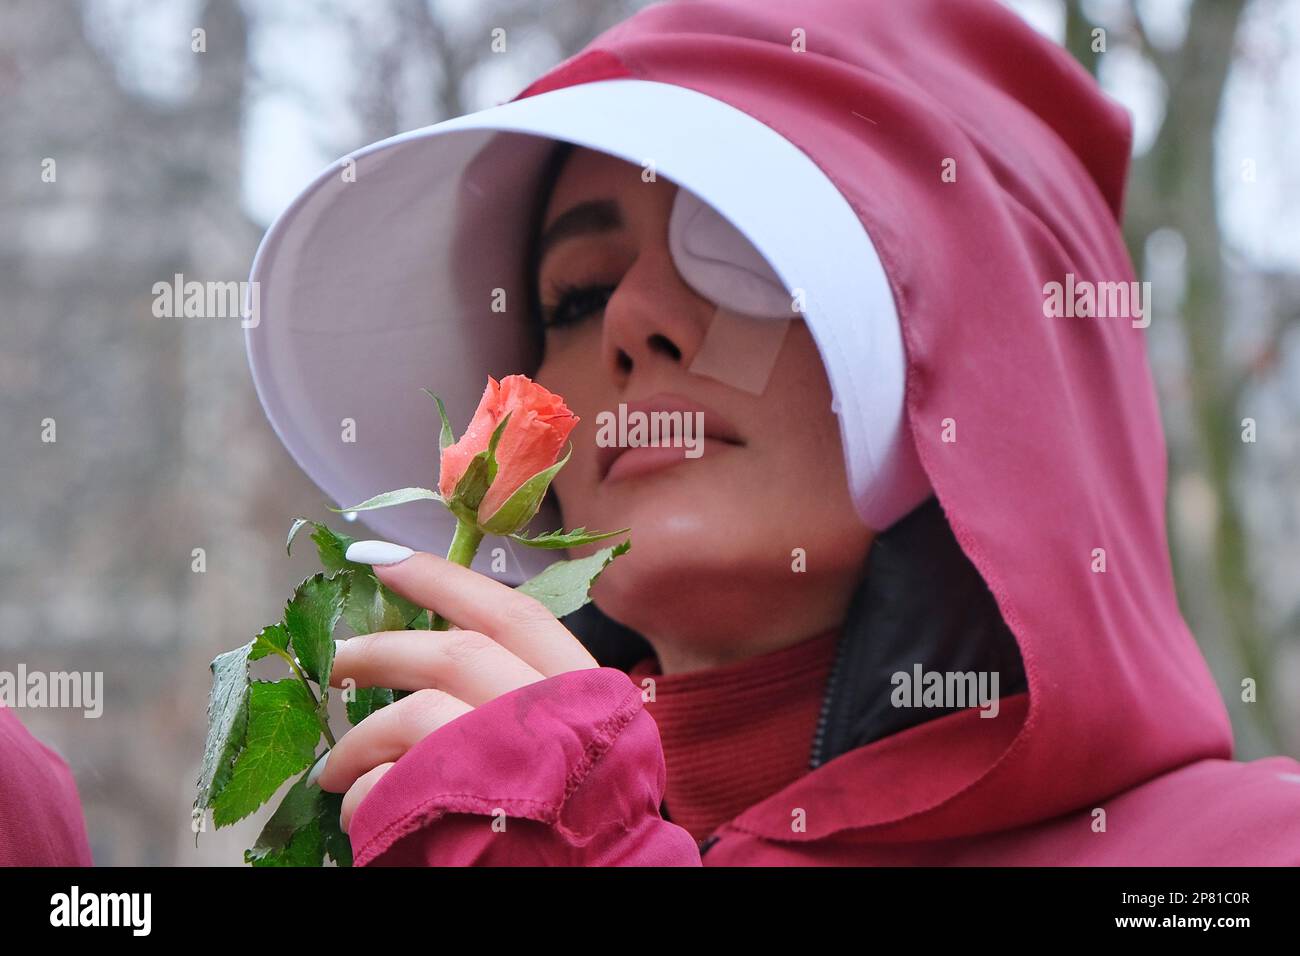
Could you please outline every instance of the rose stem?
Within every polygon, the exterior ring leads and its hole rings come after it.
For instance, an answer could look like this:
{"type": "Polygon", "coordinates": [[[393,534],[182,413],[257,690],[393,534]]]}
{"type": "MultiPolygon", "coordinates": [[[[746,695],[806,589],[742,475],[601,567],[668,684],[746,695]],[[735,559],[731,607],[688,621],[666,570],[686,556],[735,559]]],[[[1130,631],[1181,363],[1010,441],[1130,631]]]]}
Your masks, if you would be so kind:
{"type": "MultiPolygon", "coordinates": [[[[485,534],[474,525],[458,519],[455,532],[447,556],[448,560],[465,567],[470,567],[484,535],[485,534]]],[[[430,611],[431,631],[447,631],[451,623],[435,612],[430,611]]]]}

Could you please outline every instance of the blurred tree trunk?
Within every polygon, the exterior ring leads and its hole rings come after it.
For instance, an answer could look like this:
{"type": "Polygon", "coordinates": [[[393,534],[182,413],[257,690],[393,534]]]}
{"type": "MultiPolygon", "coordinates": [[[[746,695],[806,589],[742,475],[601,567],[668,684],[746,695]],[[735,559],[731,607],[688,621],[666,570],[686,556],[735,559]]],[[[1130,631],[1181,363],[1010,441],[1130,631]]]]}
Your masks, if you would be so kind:
{"type": "MultiPolygon", "coordinates": [[[[1280,746],[1281,736],[1272,692],[1275,644],[1261,622],[1250,566],[1251,549],[1237,487],[1243,451],[1241,395],[1247,375],[1233,364],[1227,338],[1224,250],[1216,199],[1215,131],[1221,113],[1226,83],[1236,50],[1235,40],[1246,0],[1193,0],[1185,40],[1176,51],[1161,50],[1151,42],[1131,0],[1126,40],[1138,49],[1159,74],[1167,90],[1164,119],[1155,142],[1146,153],[1134,159],[1127,194],[1124,228],[1133,261],[1140,269],[1148,236],[1163,226],[1177,231],[1185,241],[1187,285],[1179,318],[1187,355],[1186,375],[1196,441],[1189,447],[1169,441],[1171,501],[1178,477],[1194,471],[1209,481],[1216,507],[1209,555],[1211,580],[1204,583],[1174,547],[1175,568],[1185,609],[1207,584],[1221,620],[1193,619],[1193,628],[1204,643],[1210,631],[1220,629],[1241,664],[1241,675],[1256,680],[1259,703],[1242,708],[1238,681],[1226,688],[1229,709],[1255,721],[1272,749],[1280,746]]],[[[1101,57],[1092,51],[1092,23],[1081,0],[1067,0],[1067,48],[1095,74],[1101,57]]],[[[1169,514],[1172,538],[1175,515],[1169,514]]],[[[1118,39],[1111,32],[1108,47],[1118,39]]]]}

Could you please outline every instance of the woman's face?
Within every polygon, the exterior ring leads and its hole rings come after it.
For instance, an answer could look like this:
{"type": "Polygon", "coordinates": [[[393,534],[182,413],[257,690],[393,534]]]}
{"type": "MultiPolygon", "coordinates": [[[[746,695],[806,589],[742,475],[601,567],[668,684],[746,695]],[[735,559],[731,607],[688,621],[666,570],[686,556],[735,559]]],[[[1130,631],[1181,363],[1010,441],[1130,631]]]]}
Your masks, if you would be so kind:
{"type": "MultiPolygon", "coordinates": [[[[818,351],[803,320],[790,319],[774,367],[761,395],[688,370],[701,347],[717,307],[682,281],[670,257],[666,231],[677,186],[665,180],[643,181],[641,167],[580,147],[565,162],[544,215],[542,235],[564,217],[553,241],[544,241],[537,290],[546,320],[545,357],[536,379],[559,394],[581,420],[572,435],[574,453],[553,484],[566,526],[608,530],[631,527],[632,550],[607,568],[591,592],[602,612],[647,637],[668,674],[781,648],[841,623],[872,538],[851,505],[833,400],[818,351]],[[728,440],[706,438],[696,458],[677,448],[639,451],[603,475],[610,449],[597,446],[598,415],[618,415],[620,403],[668,398],[703,407],[705,432],[725,431],[728,440]]],[[[753,324],[729,335],[770,334],[770,320],[745,319],[753,324]]]]}

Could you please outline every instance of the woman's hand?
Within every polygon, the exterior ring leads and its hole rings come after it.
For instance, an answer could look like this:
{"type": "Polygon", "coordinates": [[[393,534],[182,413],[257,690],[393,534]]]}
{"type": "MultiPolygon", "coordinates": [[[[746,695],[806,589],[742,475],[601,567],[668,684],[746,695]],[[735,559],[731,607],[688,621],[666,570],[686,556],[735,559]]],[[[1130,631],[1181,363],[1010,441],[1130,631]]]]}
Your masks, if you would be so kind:
{"type": "Polygon", "coordinates": [[[350,677],[358,688],[383,687],[414,692],[368,716],[339,740],[316,773],[322,790],[345,793],[339,824],[346,833],[357,806],[394,763],[425,736],[483,703],[523,686],[563,672],[600,666],[587,650],[541,603],[503,583],[429,553],[418,552],[397,564],[373,566],[377,577],[393,591],[457,624],[446,632],[415,630],[376,633],[339,642],[330,684],[339,687],[350,677]]]}

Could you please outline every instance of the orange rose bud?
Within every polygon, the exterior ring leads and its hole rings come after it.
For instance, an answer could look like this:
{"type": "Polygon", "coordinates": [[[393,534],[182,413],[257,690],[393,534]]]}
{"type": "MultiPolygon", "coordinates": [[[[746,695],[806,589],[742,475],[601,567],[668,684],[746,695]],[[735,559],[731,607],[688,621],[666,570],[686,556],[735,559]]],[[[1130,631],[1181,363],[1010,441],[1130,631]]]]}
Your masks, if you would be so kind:
{"type": "Polygon", "coordinates": [[[440,467],[439,492],[445,500],[451,501],[458,485],[474,457],[487,450],[492,434],[506,416],[511,416],[494,451],[498,472],[476,509],[485,524],[529,480],[554,466],[569,436],[579,419],[570,412],[561,398],[522,374],[505,376],[499,383],[491,377],[471,422],[460,439],[442,450],[440,467]]]}

